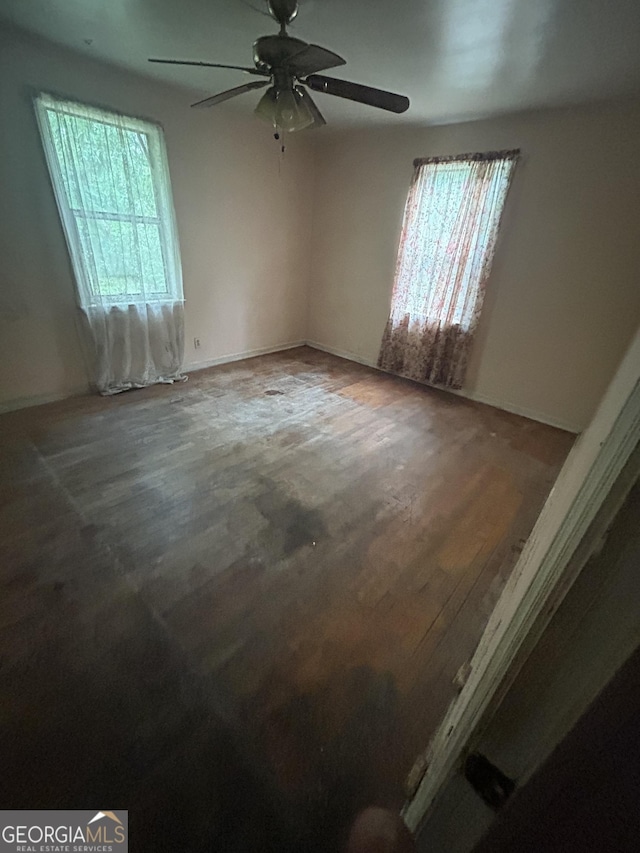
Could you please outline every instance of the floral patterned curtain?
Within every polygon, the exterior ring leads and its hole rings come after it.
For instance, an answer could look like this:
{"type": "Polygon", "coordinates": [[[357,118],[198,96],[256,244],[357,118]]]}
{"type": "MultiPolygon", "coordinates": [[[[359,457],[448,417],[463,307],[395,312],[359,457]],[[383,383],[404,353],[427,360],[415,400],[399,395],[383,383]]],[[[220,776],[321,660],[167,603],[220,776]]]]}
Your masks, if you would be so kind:
{"type": "Polygon", "coordinates": [[[411,379],[447,388],[461,389],[491,266],[501,215],[510,181],[519,151],[503,151],[446,158],[416,159],[414,174],[406,205],[392,298],[391,311],[383,337],[377,366],[411,379]]]}

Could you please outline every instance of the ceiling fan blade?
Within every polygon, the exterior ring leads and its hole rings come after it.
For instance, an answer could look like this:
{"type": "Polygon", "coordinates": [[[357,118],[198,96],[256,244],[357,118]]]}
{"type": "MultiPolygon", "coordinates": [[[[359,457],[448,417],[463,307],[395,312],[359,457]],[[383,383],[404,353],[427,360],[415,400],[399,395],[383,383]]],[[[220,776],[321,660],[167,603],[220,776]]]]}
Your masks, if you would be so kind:
{"type": "Polygon", "coordinates": [[[305,90],[297,86],[297,90],[300,94],[302,100],[313,117],[313,124],[310,128],[318,127],[326,125],[326,121],[309,93],[305,90]]]}
{"type": "Polygon", "coordinates": [[[195,66],[210,67],[237,70],[254,75],[263,76],[271,76],[254,68],[206,62],[202,61],[181,60],[165,59],[151,58],[147,61],[155,63],[180,65],[195,66]]]}
{"type": "Polygon", "coordinates": [[[242,4],[261,15],[266,16],[264,17],[272,18],[271,14],[267,10],[266,3],[263,3],[264,8],[261,9],[259,8],[248,0],[241,0],[242,4]]]}
{"type": "Polygon", "coordinates": [[[311,74],[303,82],[314,91],[322,92],[351,100],[396,113],[403,113],[409,108],[410,102],[407,97],[382,90],[346,81],[315,74],[311,74]]]}
{"type": "Polygon", "coordinates": [[[262,81],[253,81],[206,98],[200,101],[194,103],[190,106],[199,108],[213,106],[252,90],[262,88],[271,84],[269,79],[262,81]]]}
{"type": "Polygon", "coordinates": [[[291,57],[287,64],[290,70],[298,77],[303,77],[323,70],[347,64],[345,60],[337,54],[331,51],[314,44],[309,44],[302,50],[291,57]]]}

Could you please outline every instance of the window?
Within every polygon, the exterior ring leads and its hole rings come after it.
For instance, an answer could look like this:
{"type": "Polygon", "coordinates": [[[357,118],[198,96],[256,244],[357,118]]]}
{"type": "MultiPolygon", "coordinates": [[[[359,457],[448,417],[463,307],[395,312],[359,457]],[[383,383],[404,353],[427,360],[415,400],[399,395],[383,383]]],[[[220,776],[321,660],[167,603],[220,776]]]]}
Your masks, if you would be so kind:
{"type": "Polygon", "coordinates": [[[414,176],[407,201],[398,256],[391,308],[378,363],[383,368],[417,380],[447,387],[460,388],[465,374],[468,354],[481,309],[486,281],[490,270],[501,215],[518,151],[507,151],[448,158],[433,158],[415,161],[414,176]]]}
{"type": "Polygon", "coordinates": [[[160,127],[148,122],[57,98],[48,94],[40,94],[36,99],[36,110],[46,157],[74,269],[81,306],[86,309],[104,306],[183,301],[180,260],[163,135],[160,127]]]}

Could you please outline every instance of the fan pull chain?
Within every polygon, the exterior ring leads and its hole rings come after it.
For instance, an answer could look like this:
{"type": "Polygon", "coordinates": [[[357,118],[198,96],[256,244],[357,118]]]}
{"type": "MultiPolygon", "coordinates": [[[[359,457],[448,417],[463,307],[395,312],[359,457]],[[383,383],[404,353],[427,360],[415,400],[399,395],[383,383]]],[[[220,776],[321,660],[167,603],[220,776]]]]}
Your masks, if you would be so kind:
{"type": "Polygon", "coordinates": [[[281,169],[282,163],[284,159],[286,148],[284,140],[284,132],[277,128],[274,134],[274,138],[279,144],[278,169],[278,174],[281,175],[281,169]]]}

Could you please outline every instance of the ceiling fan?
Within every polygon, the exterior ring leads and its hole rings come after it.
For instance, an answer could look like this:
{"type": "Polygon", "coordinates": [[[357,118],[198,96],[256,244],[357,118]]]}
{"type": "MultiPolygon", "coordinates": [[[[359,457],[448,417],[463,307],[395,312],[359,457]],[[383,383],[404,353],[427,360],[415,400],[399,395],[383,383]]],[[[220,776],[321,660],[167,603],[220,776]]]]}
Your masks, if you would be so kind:
{"type": "Polygon", "coordinates": [[[322,75],[318,72],[346,64],[344,59],[332,51],[288,35],[286,26],[297,16],[299,0],[267,0],[269,13],[281,26],[278,34],[259,37],[253,44],[254,68],[192,60],[150,59],[149,62],[234,69],[266,80],[254,80],[194,103],[193,107],[207,107],[215,105],[252,90],[268,87],[255,109],[257,115],[272,124],[276,131],[297,131],[309,127],[318,127],[327,123],[306,88],[398,113],[408,110],[409,98],[382,90],[322,75]]]}

